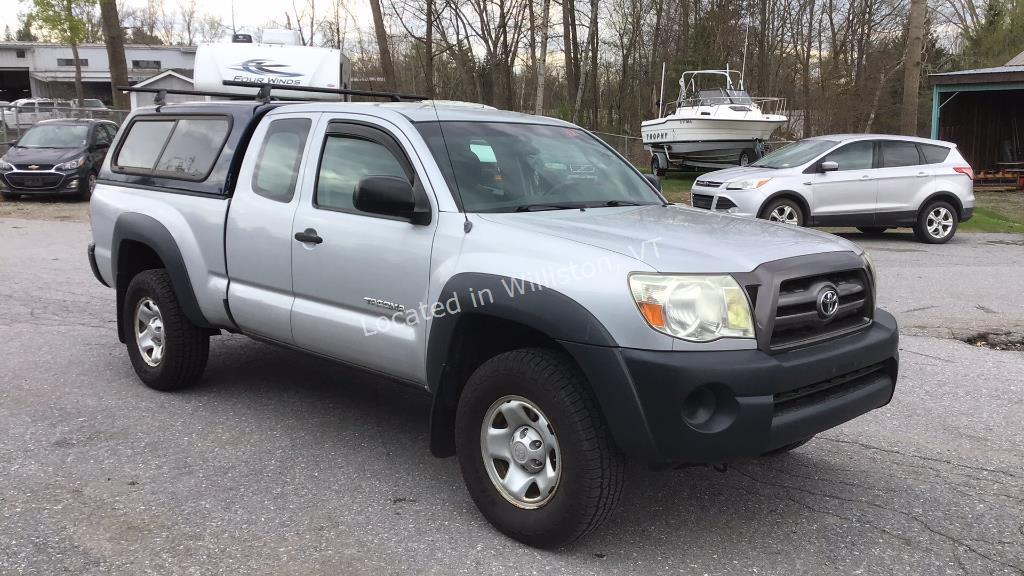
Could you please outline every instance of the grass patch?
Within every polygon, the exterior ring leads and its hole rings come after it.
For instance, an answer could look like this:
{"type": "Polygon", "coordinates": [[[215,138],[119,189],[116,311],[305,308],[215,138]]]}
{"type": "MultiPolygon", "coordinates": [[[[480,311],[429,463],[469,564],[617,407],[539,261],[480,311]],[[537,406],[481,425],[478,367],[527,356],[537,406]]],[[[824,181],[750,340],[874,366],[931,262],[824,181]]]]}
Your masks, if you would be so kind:
{"type": "Polygon", "coordinates": [[[984,206],[978,205],[975,209],[972,219],[966,222],[961,225],[961,230],[971,232],[991,232],[1024,233],[1024,214],[1015,218],[1009,215],[1004,214],[989,206],[984,206]]]}
{"type": "Polygon", "coordinates": [[[685,173],[671,172],[661,178],[662,192],[669,201],[676,203],[682,202],[688,204],[690,200],[690,192],[693,182],[701,173],[685,173]]]}

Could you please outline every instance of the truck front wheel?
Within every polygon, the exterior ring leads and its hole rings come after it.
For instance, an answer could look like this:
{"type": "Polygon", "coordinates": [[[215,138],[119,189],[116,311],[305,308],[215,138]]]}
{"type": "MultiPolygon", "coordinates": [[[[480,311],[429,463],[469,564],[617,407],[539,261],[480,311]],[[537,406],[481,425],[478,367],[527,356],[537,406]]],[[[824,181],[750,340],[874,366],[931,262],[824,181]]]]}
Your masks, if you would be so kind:
{"type": "Polygon", "coordinates": [[[547,349],[523,349],[500,354],[482,364],[469,379],[459,401],[456,418],[456,448],[465,483],[477,507],[494,526],[511,537],[534,547],[552,548],[571,543],[599,526],[614,508],[622,492],[624,459],[611,439],[597,405],[578,367],[564,355],[547,349]]]}
{"type": "Polygon", "coordinates": [[[196,382],[204,372],[209,350],[209,334],[192,324],[184,314],[173,290],[170,277],[164,269],[145,270],[134,277],[127,288],[122,315],[129,357],[135,371],[142,382],[153,389],[167,391],[186,387],[196,382]]]}

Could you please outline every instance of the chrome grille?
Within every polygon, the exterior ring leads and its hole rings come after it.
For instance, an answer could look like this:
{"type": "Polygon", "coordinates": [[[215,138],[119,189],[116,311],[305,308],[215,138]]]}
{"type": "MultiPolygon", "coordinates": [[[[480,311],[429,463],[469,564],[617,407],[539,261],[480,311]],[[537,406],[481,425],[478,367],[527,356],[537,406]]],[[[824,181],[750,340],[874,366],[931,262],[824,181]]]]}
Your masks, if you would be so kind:
{"type": "Polygon", "coordinates": [[[700,179],[695,182],[696,187],[697,186],[711,188],[717,188],[719,187],[724,183],[715,181],[707,180],[700,180],[700,179]]]}

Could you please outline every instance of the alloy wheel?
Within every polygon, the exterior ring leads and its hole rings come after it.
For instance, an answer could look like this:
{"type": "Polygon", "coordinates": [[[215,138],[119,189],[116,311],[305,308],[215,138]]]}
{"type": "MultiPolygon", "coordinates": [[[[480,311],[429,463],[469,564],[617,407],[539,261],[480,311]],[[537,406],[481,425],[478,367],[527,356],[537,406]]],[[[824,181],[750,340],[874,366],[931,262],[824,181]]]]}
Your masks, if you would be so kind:
{"type": "Polygon", "coordinates": [[[769,215],[769,220],[771,221],[797,225],[799,224],[798,216],[795,210],[791,206],[785,205],[778,205],[769,215]]]}
{"type": "Polygon", "coordinates": [[[926,228],[928,232],[933,238],[940,239],[944,238],[952,231],[954,224],[954,219],[950,210],[943,206],[939,206],[930,211],[926,219],[926,228]]]}

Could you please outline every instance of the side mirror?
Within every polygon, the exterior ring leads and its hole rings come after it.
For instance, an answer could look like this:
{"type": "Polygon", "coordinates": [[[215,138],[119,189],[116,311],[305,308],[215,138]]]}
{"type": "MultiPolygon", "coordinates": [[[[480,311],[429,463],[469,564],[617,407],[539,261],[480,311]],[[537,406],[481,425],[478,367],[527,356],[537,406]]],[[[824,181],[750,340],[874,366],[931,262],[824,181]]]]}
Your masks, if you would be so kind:
{"type": "Polygon", "coordinates": [[[415,224],[424,224],[429,222],[430,216],[429,208],[425,209],[418,209],[416,195],[412,185],[405,178],[390,176],[371,176],[360,179],[355,188],[353,199],[354,207],[361,211],[388,216],[407,218],[415,224]]]}
{"type": "Polygon", "coordinates": [[[644,174],[645,178],[660,192],[662,189],[661,179],[657,175],[653,174],[644,174]]]}
{"type": "Polygon", "coordinates": [[[837,171],[839,167],[838,163],[834,161],[825,161],[821,163],[820,168],[821,172],[826,172],[837,171]]]}

